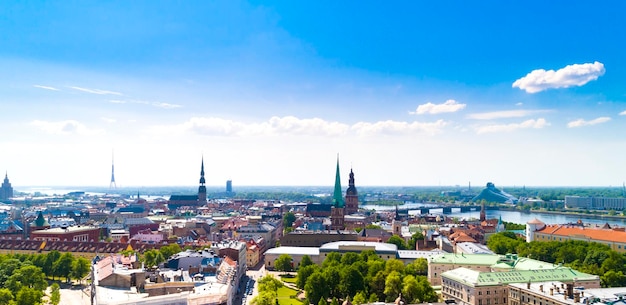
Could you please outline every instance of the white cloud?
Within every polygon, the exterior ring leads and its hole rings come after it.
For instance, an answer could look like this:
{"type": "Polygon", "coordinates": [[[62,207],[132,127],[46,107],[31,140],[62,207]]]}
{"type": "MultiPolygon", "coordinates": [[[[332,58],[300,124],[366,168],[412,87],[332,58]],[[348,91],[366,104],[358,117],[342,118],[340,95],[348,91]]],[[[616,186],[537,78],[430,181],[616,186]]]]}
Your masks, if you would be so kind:
{"type": "Polygon", "coordinates": [[[69,88],[80,91],[94,94],[103,95],[115,95],[122,96],[123,94],[118,92],[105,90],[97,89],[93,89],[80,87],[74,86],[68,86],[69,88]]]}
{"type": "Polygon", "coordinates": [[[368,122],[359,122],[352,125],[338,122],[330,122],[319,118],[303,119],[292,116],[285,117],[272,117],[267,121],[259,123],[246,123],[214,117],[207,118],[199,117],[194,117],[183,123],[177,125],[155,126],[150,129],[153,133],[161,135],[183,134],[189,132],[201,135],[212,136],[281,136],[285,135],[334,137],[350,135],[366,136],[380,134],[389,135],[413,133],[423,133],[431,135],[439,133],[448,124],[442,120],[428,123],[418,122],[380,121],[372,123],[368,122]]]}
{"type": "Polygon", "coordinates": [[[117,122],[117,120],[112,118],[110,118],[102,117],[101,119],[105,122],[109,123],[113,123],[117,122]]]}
{"type": "Polygon", "coordinates": [[[51,134],[68,135],[72,134],[79,135],[95,135],[102,134],[105,132],[103,130],[93,129],[89,129],[83,124],[77,121],[73,120],[69,120],[54,122],[36,120],[30,123],[30,124],[38,128],[47,133],[51,134]]]}
{"type": "Polygon", "coordinates": [[[496,124],[490,125],[480,126],[475,129],[478,134],[488,133],[503,132],[509,132],[514,131],[520,129],[529,129],[527,128],[540,129],[551,125],[543,117],[538,119],[532,119],[524,121],[520,123],[502,124],[496,124]]]}
{"type": "Polygon", "coordinates": [[[506,111],[500,111],[470,114],[466,117],[470,119],[481,120],[490,120],[504,118],[513,118],[524,117],[540,113],[550,112],[552,110],[510,110],[506,111]]]}
{"type": "Polygon", "coordinates": [[[621,112],[618,114],[621,116],[626,115],[626,110],[621,112]]]}
{"type": "Polygon", "coordinates": [[[60,90],[54,87],[41,85],[33,85],[33,87],[43,89],[54,91],[60,91],[60,90]]]}
{"type": "Polygon", "coordinates": [[[411,133],[415,132],[428,134],[429,135],[433,135],[441,132],[442,130],[447,124],[444,120],[439,120],[435,122],[403,122],[388,120],[386,121],[381,121],[373,123],[365,122],[360,122],[353,125],[351,129],[361,136],[364,136],[380,134],[390,135],[411,133]]]}
{"type": "Polygon", "coordinates": [[[441,104],[434,104],[429,102],[418,106],[415,112],[410,112],[410,114],[431,114],[448,113],[460,111],[466,107],[466,104],[461,104],[451,99],[441,104]]]}
{"type": "Polygon", "coordinates": [[[171,109],[180,108],[184,106],[178,104],[174,104],[163,102],[152,102],[140,100],[109,100],[110,103],[121,104],[133,104],[148,105],[153,106],[158,108],[169,109],[171,109]]]}
{"type": "Polygon", "coordinates": [[[528,93],[535,93],[553,88],[566,88],[574,86],[581,86],[596,79],[605,73],[605,69],[603,64],[597,61],[593,63],[577,64],[569,65],[556,71],[540,69],[534,70],[523,77],[515,81],[511,86],[524,90],[528,93]]]}
{"type": "Polygon", "coordinates": [[[161,102],[155,102],[150,105],[160,108],[169,109],[173,109],[182,107],[182,106],[177,104],[173,104],[161,102]]]}
{"type": "Polygon", "coordinates": [[[589,121],[583,120],[585,119],[580,119],[572,121],[567,124],[567,127],[572,128],[588,126],[590,126],[607,122],[611,120],[611,118],[609,117],[600,117],[589,121]]]}
{"type": "Polygon", "coordinates": [[[521,102],[519,102],[514,105],[518,106],[522,106],[524,104],[521,102]]]}

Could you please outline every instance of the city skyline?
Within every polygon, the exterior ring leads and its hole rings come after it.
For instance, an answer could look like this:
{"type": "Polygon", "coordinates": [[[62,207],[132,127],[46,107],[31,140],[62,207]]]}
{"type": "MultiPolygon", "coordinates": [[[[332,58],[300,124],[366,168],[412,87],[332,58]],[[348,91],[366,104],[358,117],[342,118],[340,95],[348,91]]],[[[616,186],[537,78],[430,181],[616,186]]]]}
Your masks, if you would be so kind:
{"type": "Polygon", "coordinates": [[[626,151],[626,64],[623,59],[626,22],[620,15],[626,4],[574,1],[567,4],[536,2],[422,3],[400,2],[393,6],[356,2],[324,2],[302,3],[225,1],[205,2],[132,1],[61,3],[9,1],[1,7],[0,33],[6,42],[1,51],[0,124],[3,131],[0,165],[14,186],[108,186],[112,180],[111,151],[115,149],[115,183],[119,186],[196,186],[203,155],[207,186],[222,185],[231,178],[235,186],[332,185],[338,153],[343,186],[352,167],[359,186],[482,185],[492,182],[499,186],[621,186],[626,179],[626,162],[620,152],[626,151]]]}

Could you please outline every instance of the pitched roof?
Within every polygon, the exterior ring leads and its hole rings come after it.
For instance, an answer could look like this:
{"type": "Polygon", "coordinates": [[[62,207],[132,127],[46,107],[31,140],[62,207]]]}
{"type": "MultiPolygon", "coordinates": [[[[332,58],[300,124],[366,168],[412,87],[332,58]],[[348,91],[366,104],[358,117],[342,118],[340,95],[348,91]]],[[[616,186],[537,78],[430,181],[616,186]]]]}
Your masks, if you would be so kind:
{"type": "Polygon", "coordinates": [[[604,241],[626,243],[626,232],[611,229],[593,228],[588,228],[576,226],[560,225],[549,225],[535,232],[546,234],[567,237],[571,239],[585,239],[595,241],[604,241]]]}

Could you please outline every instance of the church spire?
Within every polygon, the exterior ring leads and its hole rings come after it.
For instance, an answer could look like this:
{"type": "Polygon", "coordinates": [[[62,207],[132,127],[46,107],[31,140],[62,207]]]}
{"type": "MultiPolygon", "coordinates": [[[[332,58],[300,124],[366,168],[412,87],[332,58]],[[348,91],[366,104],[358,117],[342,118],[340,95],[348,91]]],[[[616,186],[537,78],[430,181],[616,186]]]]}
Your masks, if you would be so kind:
{"type": "Polygon", "coordinates": [[[205,181],[205,177],[203,156],[202,155],[200,178],[199,182],[200,184],[198,191],[198,201],[201,203],[206,203],[207,192],[206,190],[205,181]]]}
{"type": "Polygon", "coordinates": [[[341,186],[340,172],[339,165],[339,160],[337,156],[336,174],[333,198],[332,202],[334,207],[343,208],[344,206],[343,192],[341,186]]]}

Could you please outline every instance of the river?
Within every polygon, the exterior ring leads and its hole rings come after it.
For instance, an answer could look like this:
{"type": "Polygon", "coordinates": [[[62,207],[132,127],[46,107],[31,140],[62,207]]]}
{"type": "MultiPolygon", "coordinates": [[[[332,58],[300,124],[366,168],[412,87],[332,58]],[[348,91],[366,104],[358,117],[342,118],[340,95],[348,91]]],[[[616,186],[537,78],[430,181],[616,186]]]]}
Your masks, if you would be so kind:
{"type": "MultiPolygon", "coordinates": [[[[602,225],[608,222],[611,226],[616,225],[626,228],[626,218],[592,217],[581,215],[557,214],[532,212],[526,213],[518,211],[496,210],[486,210],[486,217],[490,219],[502,217],[503,221],[521,224],[525,224],[532,219],[536,218],[547,224],[556,224],[575,223],[580,219],[585,223],[602,225]]],[[[478,219],[480,216],[480,210],[462,213],[457,209],[453,209],[453,212],[444,216],[469,219],[473,218],[478,219]]],[[[431,204],[413,203],[407,203],[402,205],[398,205],[398,209],[412,209],[422,207],[436,206],[431,204]]],[[[361,208],[379,210],[394,210],[394,206],[366,205],[361,208]]],[[[443,214],[443,209],[432,209],[430,213],[437,214],[443,214]]],[[[419,214],[419,210],[410,210],[408,214],[415,215],[419,214]]]]}

